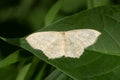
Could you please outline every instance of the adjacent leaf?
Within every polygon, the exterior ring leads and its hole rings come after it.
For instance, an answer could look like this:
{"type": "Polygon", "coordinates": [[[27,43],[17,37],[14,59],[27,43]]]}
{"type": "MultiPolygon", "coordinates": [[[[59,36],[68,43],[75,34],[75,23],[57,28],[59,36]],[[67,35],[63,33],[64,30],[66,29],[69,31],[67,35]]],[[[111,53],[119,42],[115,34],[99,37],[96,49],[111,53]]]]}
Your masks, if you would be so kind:
{"type": "Polygon", "coordinates": [[[29,68],[29,70],[28,70],[26,75],[24,79],[27,80],[31,80],[29,79],[33,78],[34,74],[35,74],[36,70],[39,70],[37,68],[39,62],[40,64],[40,60],[38,58],[34,57],[32,60],[31,65],[29,68]]]}
{"type": "MultiPolygon", "coordinates": [[[[98,76],[102,76],[99,78],[103,79],[103,78],[107,80],[109,76],[111,78],[115,76],[117,76],[115,75],[111,76],[111,73],[115,73],[113,72],[118,68],[120,68],[120,36],[119,38],[120,31],[120,27],[119,29],[120,23],[119,24],[120,18],[120,6],[115,6],[113,7],[101,7],[90,10],[84,11],[63,19],[60,21],[59,21],[40,30],[38,31],[61,31],[77,29],[94,29],[100,31],[102,34],[99,38],[96,44],[86,49],[84,53],[79,59],[65,58],[60,58],[51,60],[49,59],[44,55],[43,55],[42,51],[36,50],[30,47],[30,45],[26,42],[25,38],[10,39],[6,39],[8,43],[14,44],[23,48],[29,51],[41,59],[54,66],[59,69],[64,73],[68,75],[72,78],[76,80],[86,80],[98,78],[98,76]]],[[[117,75],[120,73],[116,72],[117,75]]],[[[118,79],[115,80],[119,80],[119,77],[118,79]]]]}
{"type": "Polygon", "coordinates": [[[80,10],[84,8],[86,8],[86,1],[88,0],[63,0],[62,9],[64,12],[69,13],[75,13],[75,12],[80,10]]]}
{"type": "Polygon", "coordinates": [[[103,0],[97,1],[99,0],[87,0],[88,8],[89,9],[91,9],[95,7],[108,5],[111,3],[111,0],[103,0]]]}
{"type": "Polygon", "coordinates": [[[49,76],[44,79],[47,80],[55,80],[59,77],[58,76],[62,74],[62,72],[57,69],[55,69],[49,76]]]}
{"type": "Polygon", "coordinates": [[[0,61],[0,68],[5,67],[11,64],[16,63],[19,59],[18,58],[19,54],[18,56],[19,52],[20,51],[16,51],[4,59],[0,61]]]}
{"type": "Polygon", "coordinates": [[[15,69],[15,65],[14,67],[12,66],[7,66],[9,67],[0,68],[0,79],[3,80],[16,80],[17,72],[18,74],[18,69],[15,69]]]}
{"type": "Polygon", "coordinates": [[[46,26],[50,24],[54,19],[59,10],[60,10],[63,0],[58,0],[52,7],[47,14],[45,20],[45,24],[46,26]]]}
{"type": "Polygon", "coordinates": [[[72,80],[72,79],[68,77],[68,76],[63,73],[60,75],[59,76],[56,80],[72,80]]]}
{"type": "Polygon", "coordinates": [[[30,63],[26,65],[25,65],[20,71],[16,79],[17,80],[24,80],[30,67],[31,65],[31,63],[30,63]]]}
{"type": "Polygon", "coordinates": [[[39,29],[43,27],[43,23],[46,12],[46,11],[43,7],[39,7],[35,9],[29,14],[31,15],[27,18],[28,22],[29,20],[31,24],[31,29],[34,31],[39,29]]]}
{"type": "Polygon", "coordinates": [[[44,64],[37,75],[35,79],[36,80],[42,80],[43,76],[45,72],[46,66],[46,64],[44,64]]]}

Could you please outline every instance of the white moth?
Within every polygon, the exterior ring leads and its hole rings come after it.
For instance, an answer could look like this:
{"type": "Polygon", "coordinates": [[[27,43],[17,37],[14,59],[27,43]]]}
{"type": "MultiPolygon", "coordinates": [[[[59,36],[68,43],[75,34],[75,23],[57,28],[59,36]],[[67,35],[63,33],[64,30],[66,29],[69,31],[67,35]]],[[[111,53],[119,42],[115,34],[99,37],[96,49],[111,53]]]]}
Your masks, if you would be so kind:
{"type": "Polygon", "coordinates": [[[93,45],[96,41],[98,37],[101,33],[95,30],[91,29],[76,29],[78,30],[63,31],[57,32],[59,31],[54,31],[38,32],[34,33],[30,35],[26,38],[27,42],[29,43],[31,47],[38,50],[42,50],[45,55],[50,59],[53,59],[62,57],[62,56],[74,58],[79,58],[83,53],[85,48],[87,48],[89,46],[93,45]]]}

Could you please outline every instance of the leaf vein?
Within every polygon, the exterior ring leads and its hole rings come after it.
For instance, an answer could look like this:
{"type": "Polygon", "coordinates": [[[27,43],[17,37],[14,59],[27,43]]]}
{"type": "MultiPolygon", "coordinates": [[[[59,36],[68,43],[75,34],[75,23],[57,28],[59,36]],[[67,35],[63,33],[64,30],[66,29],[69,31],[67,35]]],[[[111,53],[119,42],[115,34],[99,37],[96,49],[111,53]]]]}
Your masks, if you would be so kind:
{"type": "Polygon", "coordinates": [[[111,36],[109,32],[104,29],[104,30],[111,38],[116,44],[120,47],[119,41],[118,43],[115,38],[112,36],[111,36]]]}

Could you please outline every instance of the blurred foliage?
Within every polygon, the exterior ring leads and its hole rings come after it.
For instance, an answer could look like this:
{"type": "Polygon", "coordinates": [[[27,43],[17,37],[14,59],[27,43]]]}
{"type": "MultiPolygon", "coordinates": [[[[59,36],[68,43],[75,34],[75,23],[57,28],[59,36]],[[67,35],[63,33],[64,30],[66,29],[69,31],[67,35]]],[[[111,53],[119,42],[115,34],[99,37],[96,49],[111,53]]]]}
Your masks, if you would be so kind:
{"type": "MultiPolygon", "coordinates": [[[[15,38],[24,37],[31,33],[36,31],[44,27],[47,27],[47,25],[51,24],[56,21],[64,17],[69,16],[81,11],[88,9],[100,6],[111,5],[118,5],[120,4],[120,0],[0,0],[0,36],[8,38],[15,38]],[[58,2],[61,2],[59,5],[58,2]]],[[[16,46],[12,45],[9,44],[1,40],[0,41],[0,79],[3,80],[44,80],[42,79],[50,80],[49,78],[53,79],[54,80],[73,80],[65,74],[56,69],[48,64],[47,64],[41,60],[34,56],[29,52],[16,46]]]]}

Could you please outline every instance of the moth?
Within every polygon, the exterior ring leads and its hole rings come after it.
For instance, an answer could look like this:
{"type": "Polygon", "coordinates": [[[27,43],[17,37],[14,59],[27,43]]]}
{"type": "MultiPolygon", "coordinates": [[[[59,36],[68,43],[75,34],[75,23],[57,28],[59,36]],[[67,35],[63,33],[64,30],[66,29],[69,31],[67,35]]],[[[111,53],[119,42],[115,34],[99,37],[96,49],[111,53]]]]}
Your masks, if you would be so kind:
{"type": "Polygon", "coordinates": [[[27,41],[32,48],[35,49],[43,51],[43,54],[47,56],[50,59],[60,58],[64,56],[65,57],[78,58],[84,53],[84,49],[92,45],[96,42],[98,38],[101,34],[100,32],[93,29],[76,29],[78,30],[62,31],[53,31],[37,32],[32,34],[27,37],[26,38],[27,41]]]}

